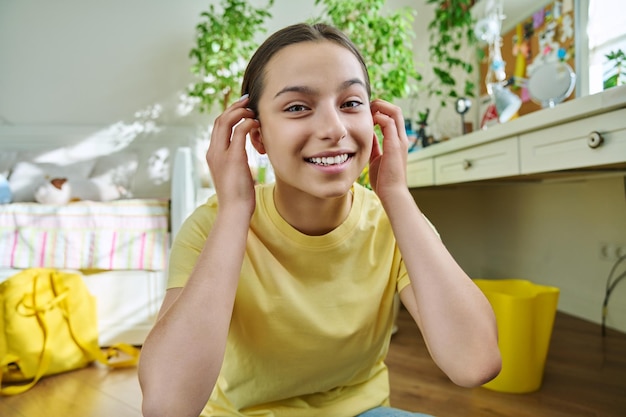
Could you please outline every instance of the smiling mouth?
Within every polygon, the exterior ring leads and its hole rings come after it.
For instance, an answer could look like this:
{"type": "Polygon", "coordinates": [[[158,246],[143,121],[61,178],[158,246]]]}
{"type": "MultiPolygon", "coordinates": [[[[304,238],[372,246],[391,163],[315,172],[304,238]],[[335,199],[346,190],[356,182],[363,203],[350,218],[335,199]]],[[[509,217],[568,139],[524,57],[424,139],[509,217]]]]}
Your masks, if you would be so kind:
{"type": "Polygon", "coordinates": [[[329,166],[338,165],[343,163],[347,161],[350,157],[348,153],[329,157],[322,157],[306,158],[306,161],[313,164],[321,166],[329,166]]]}

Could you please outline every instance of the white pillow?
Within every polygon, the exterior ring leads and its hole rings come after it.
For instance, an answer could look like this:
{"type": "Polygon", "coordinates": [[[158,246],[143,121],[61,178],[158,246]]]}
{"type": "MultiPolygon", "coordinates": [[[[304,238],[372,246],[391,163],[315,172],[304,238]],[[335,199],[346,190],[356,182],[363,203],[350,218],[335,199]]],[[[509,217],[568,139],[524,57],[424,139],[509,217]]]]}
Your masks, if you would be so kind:
{"type": "Polygon", "coordinates": [[[70,179],[68,182],[71,189],[71,198],[86,201],[110,201],[130,197],[130,187],[134,179],[138,164],[138,157],[136,153],[126,151],[100,157],[96,159],[94,168],[90,178],[86,178],[70,179]]]}
{"type": "Polygon", "coordinates": [[[98,185],[91,179],[75,179],[67,181],[70,188],[70,198],[74,200],[91,201],[102,201],[100,191],[98,185]]]}
{"type": "Polygon", "coordinates": [[[125,151],[103,156],[98,158],[94,169],[90,177],[92,185],[96,188],[99,195],[100,201],[108,201],[126,197],[131,197],[130,191],[138,168],[138,155],[134,152],[125,151]]]}
{"type": "Polygon", "coordinates": [[[105,202],[129,197],[129,193],[127,189],[120,185],[115,184],[111,181],[111,177],[107,176],[103,176],[96,178],[70,180],[68,182],[71,189],[71,198],[84,201],[101,201],[105,202]]]}
{"type": "Polygon", "coordinates": [[[34,193],[40,186],[54,178],[67,178],[68,180],[75,180],[88,177],[94,167],[95,161],[90,160],[66,165],[60,165],[45,163],[37,163],[21,161],[16,164],[9,177],[9,183],[14,202],[35,202],[34,193]]]}

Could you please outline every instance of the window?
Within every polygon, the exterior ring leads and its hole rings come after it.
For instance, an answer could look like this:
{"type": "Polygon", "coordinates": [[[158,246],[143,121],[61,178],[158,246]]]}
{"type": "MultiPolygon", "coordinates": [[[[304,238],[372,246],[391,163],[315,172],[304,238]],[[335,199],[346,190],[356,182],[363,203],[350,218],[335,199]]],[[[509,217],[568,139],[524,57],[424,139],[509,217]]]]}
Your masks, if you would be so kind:
{"type": "Polygon", "coordinates": [[[603,80],[610,67],[605,56],[610,52],[620,49],[626,53],[626,25],[623,10],[623,0],[583,0],[581,7],[584,11],[584,3],[588,1],[587,29],[586,33],[588,40],[588,64],[589,68],[588,81],[588,93],[593,94],[602,91],[603,87],[603,80]]]}

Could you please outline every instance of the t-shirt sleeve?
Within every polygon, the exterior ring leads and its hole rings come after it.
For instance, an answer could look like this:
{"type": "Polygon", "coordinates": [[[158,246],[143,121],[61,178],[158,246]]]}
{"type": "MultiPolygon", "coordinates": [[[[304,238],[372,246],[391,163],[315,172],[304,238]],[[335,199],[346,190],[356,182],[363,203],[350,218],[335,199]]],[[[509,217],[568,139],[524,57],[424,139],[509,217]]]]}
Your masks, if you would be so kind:
{"type": "Polygon", "coordinates": [[[399,272],[397,282],[397,292],[399,293],[406,287],[410,284],[410,281],[403,258],[402,260],[401,258],[399,272]]]}
{"type": "Polygon", "coordinates": [[[173,242],[169,258],[167,288],[184,287],[191,273],[204,246],[209,233],[215,220],[217,209],[216,202],[210,201],[195,209],[192,213],[183,223],[178,233],[173,242]]]}
{"type": "MultiPolygon", "coordinates": [[[[399,293],[411,283],[406,267],[404,260],[401,257],[399,271],[397,281],[397,292],[399,293]]],[[[424,217],[425,219],[435,233],[436,235],[440,237],[439,233],[435,227],[425,215],[424,217]]],[[[399,251],[398,247],[395,249],[399,251]]]]}

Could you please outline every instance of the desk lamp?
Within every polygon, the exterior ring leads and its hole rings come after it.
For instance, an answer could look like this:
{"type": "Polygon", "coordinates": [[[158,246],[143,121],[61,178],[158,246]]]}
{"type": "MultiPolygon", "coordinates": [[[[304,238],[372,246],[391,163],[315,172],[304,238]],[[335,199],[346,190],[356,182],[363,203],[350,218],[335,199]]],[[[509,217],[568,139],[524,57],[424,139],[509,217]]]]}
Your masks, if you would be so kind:
{"type": "Polygon", "coordinates": [[[486,17],[478,21],[475,27],[474,31],[479,41],[487,42],[489,45],[489,65],[485,80],[487,91],[495,105],[498,116],[498,122],[503,123],[511,119],[521,106],[521,99],[506,87],[505,61],[502,60],[501,49],[502,40],[501,33],[501,23],[505,16],[502,13],[502,1],[489,0],[486,5],[486,17]]]}

